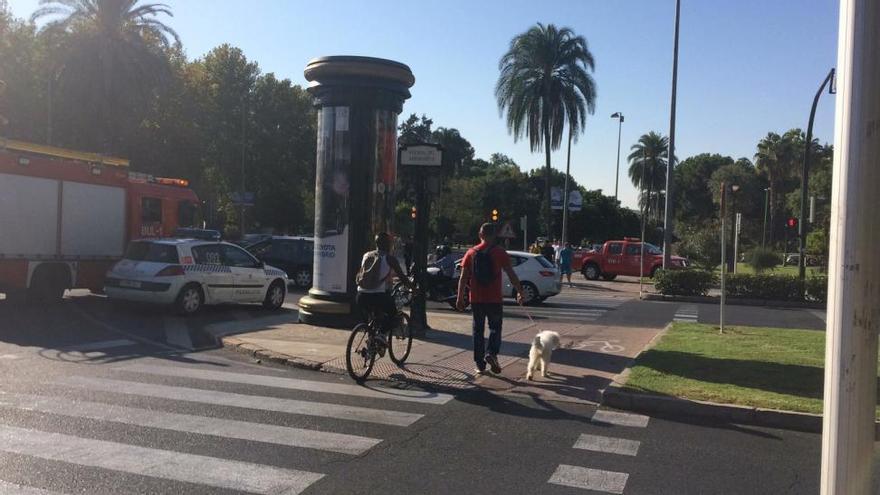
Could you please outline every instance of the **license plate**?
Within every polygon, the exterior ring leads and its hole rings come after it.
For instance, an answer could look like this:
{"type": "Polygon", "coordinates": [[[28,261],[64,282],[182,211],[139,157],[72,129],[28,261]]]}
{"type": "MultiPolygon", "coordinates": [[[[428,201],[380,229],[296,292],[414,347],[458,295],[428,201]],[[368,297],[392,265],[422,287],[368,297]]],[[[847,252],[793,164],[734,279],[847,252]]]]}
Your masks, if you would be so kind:
{"type": "Polygon", "coordinates": [[[139,281],[125,280],[120,280],[119,284],[121,287],[132,288],[141,288],[141,282],[139,281]]]}

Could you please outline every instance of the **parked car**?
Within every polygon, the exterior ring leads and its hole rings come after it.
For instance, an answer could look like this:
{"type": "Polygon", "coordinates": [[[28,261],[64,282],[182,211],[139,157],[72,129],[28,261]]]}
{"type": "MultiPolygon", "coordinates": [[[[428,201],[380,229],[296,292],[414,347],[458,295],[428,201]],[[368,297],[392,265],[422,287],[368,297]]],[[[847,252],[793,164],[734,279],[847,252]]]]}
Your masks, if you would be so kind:
{"type": "Polygon", "coordinates": [[[314,239],[307,237],[272,236],[245,247],[248,251],[262,261],[285,271],[291,284],[303,290],[312,287],[314,258],[314,239]]]}
{"type": "MultiPolygon", "coordinates": [[[[525,304],[537,304],[561,292],[561,281],[558,269],[548,260],[543,256],[521,251],[508,251],[514,271],[521,281],[524,292],[523,296],[525,304]]],[[[502,272],[502,290],[505,298],[516,298],[516,293],[506,274],[502,272]]],[[[457,261],[455,277],[460,277],[461,270],[460,265],[461,261],[457,261]]]]}
{"type": "MultiPolygon", "coordinates": [[[[649,243],[644,243],[644,265],[640,268],[640,259],[642,255],[642,242],[636,238],[624,238],[623,240],[606,242],[599,251],[578,251],[573,258],[572,268],[576,271],[580,271],[587,280],[596,280],[600,278],[607,280],[614,280],[618,275],[633,276],[647,275],[652,277],[663,267],[663,254],[660,248],[649,243]]],[[[689,265],[687,259],[677,256],[671,256],[672,268],[685,268],[689,265]]]]}
{"type": "Polygon", "coordinates": [[[128,246],[122,260],[116,263],[106,275],[104,291],[110,299],[174,305],[179,312],[186,315],[194,314],[205,304],[261,302],[267,309],[279,309],[285,300],[288,278],[282,270],[266,265],[238,246],[228,243],[186,239],[134,240],[128,246]]]}

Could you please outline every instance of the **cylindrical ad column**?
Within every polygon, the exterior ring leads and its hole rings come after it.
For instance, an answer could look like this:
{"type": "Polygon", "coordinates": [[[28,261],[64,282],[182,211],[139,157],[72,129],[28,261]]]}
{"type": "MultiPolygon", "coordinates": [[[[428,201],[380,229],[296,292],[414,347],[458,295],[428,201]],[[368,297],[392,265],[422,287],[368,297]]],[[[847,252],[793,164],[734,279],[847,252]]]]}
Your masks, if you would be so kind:
{"type": "Polygon", "coordinates": [[[339,56],[315,59],[308,64],[304,74],[311,83],[309,90],[319,108],[318,114],[316,180],[314,273],[313,286],[308,295],[300,300],[300,320],[306,323],[339,326],[349,325],[352,321],[353,301],[356,291],[354,281],[363,253],[372,249],[372,239],[379,231],[395,235],[393,221],[397,190],[397,119],[414,80],[410,68],[397,62],[366,57],[339,56]]]}

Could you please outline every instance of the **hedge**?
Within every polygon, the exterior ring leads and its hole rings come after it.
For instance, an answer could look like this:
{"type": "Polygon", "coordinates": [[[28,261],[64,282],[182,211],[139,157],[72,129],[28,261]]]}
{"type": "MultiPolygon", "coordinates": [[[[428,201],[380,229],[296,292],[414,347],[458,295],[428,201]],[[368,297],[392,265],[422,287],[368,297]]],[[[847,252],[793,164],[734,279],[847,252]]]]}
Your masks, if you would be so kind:
{"type": "Polygon", "coordinates": [[[709,290],[717,284],[717,277],[715,273],[709,271],[693,269],[688,269],[684,270],[661,270],[656,273],[654,283],[657,290],[662,294],[669,295],[692,296],[704,296],[708,294],[709,290]]]}
{"type": "MultiPolygon", "coordinates": [[[[803,284],[796,276],[778,274],[728,274],[726,278],[727,297],[747,299],[758,299],[782,301],[805,301],[824,303],[827,299],[827,276],[809,276],[803,284]],[[807,291],[804,298],[804,287],[807,291]]],[[[701,270],[690,269],[686,270],[667,270],[658,273],[655,279],[655,287],[662,294],[668,295],[689,296],[707,295],[711,288],[718,287],[719,280],[715,273],[701,270]]]]}

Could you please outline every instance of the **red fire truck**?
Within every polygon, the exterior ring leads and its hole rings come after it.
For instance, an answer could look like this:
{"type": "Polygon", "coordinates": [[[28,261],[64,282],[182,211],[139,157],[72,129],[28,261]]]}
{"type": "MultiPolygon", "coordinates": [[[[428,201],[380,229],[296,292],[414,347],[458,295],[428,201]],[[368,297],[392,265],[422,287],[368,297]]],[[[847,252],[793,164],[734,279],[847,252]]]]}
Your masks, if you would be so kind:
{"type": "Polygon", "coordinates": [[[200,201],[184,179],[160,178],[128,171],[128,160],[0,138],[0,291],[12,297],[27,292],[29,298],[48,302],[60,300],[67,288],[85,288],[95,291],[102,290],[104,276],[110,266],[121,257],[129,239],[169,236],[176,228],[194,226],[200,201]]]}

